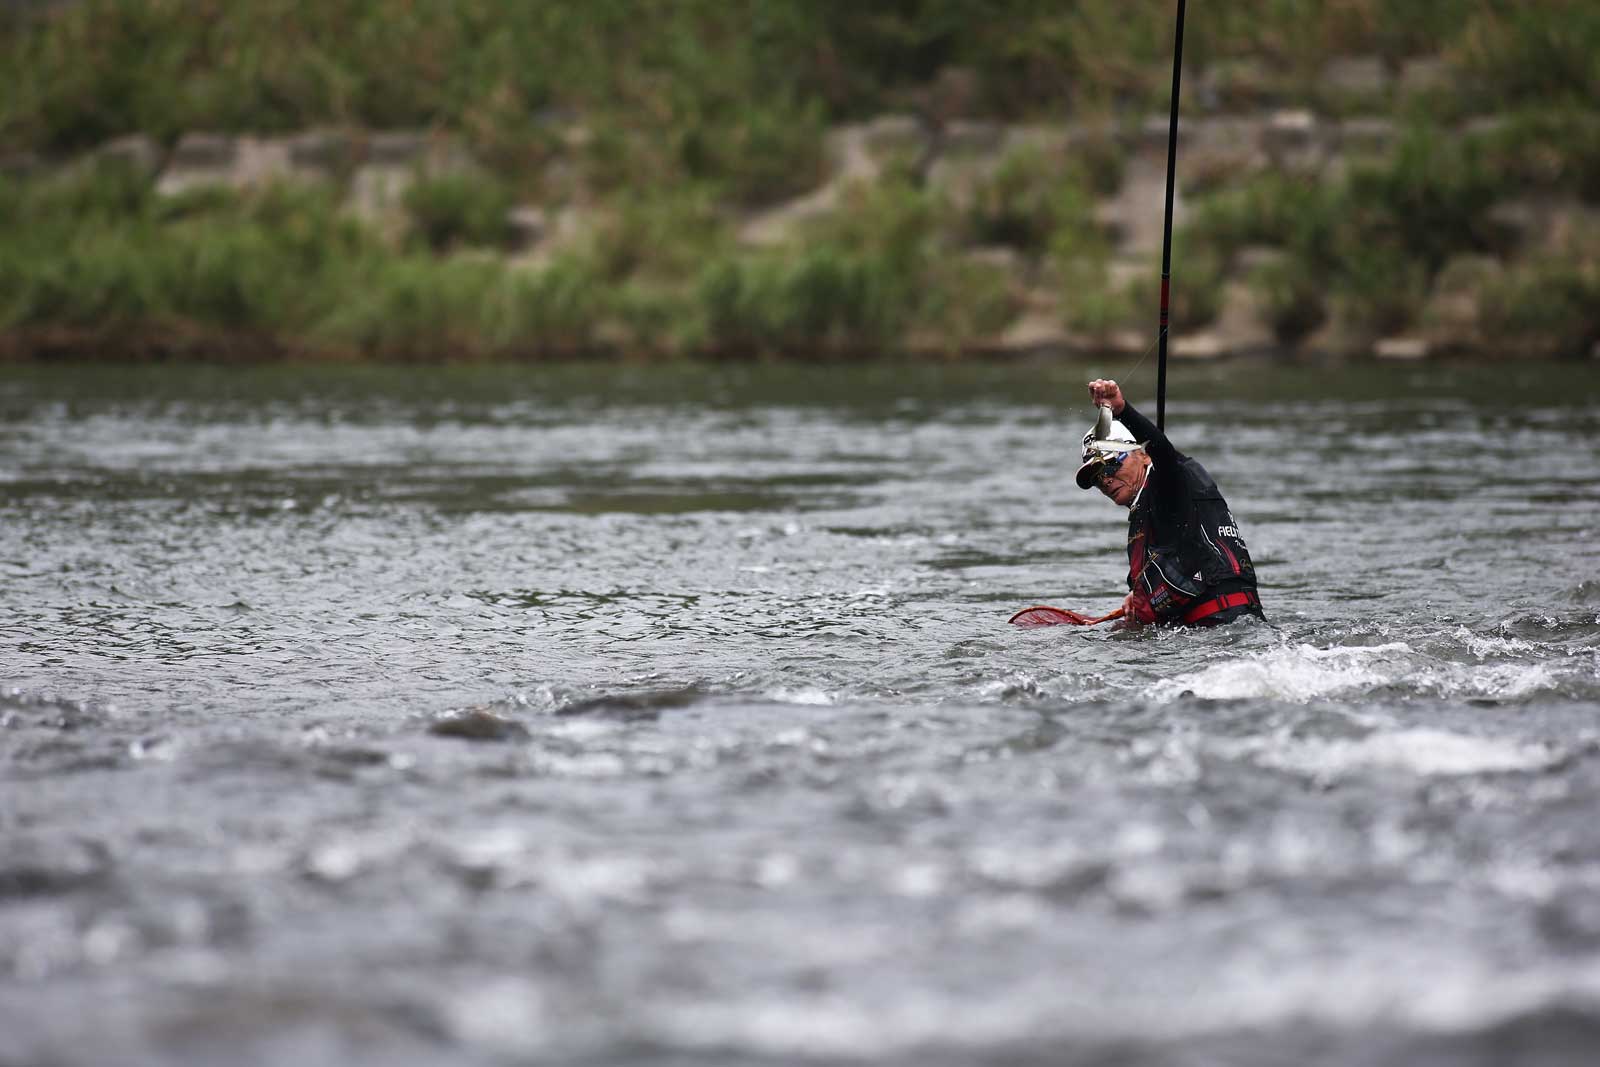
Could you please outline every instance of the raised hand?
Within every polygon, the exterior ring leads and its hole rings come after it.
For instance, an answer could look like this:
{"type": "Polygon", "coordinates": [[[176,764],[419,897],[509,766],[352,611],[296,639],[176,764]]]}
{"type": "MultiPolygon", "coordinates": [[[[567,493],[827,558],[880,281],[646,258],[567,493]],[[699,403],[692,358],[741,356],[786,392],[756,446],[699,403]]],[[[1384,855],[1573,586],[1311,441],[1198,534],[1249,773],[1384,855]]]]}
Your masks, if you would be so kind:
{"type": "Polygon", "coordinates": [[[1114,416],[1120,416],[1125,404],[1120,388],[1114,380],[1098,379],[1090,382],[1088,386],[1092,402],[1097,405],[1105,404],[1110,406],[1114,416]]]}

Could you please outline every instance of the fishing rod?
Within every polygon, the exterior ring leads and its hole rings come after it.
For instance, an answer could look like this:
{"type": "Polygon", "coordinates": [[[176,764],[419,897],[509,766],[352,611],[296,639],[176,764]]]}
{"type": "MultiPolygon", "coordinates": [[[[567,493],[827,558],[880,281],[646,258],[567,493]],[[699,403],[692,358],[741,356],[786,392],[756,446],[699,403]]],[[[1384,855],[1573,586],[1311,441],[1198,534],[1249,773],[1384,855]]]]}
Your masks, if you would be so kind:
{"type": "Polygon", "coordinates": [[[1177,10],[1170,110],[1165,201],[1165,208],[1158,344],[1157,427],[1164,431],[1164,419],[1169,321],[1169,308],[1177,135],[1185,0],[1178,0],[1177,10]]]}
{"type": "MultiPolygon", "coordinates": [[[[1164,431],[1164,418],[1169,318],[1172,232],[1175,189],[1175,168],[1185,0],[1178,0],[1169,127],[1159,325],[1158,340],[1157,427],[1164,431]]],[[[1090,626],[1124,617],[1122,607],[1106,615],[1093,618],[1075,611],[1041,605],[1037,605],[1015,613],[1008,621],[1013,625],[1029,628],[1064,624],[1090,626]]],[[[1108,436],[1108,420],[1104,428],[1097,422],[1097,436],[1108,436]]],[[[1101,411],[1107,421],[1110,417],[1109,407],[1101,411]]],[[[1148,356],[1148,350],[1138,363],[1148,356]]]]}

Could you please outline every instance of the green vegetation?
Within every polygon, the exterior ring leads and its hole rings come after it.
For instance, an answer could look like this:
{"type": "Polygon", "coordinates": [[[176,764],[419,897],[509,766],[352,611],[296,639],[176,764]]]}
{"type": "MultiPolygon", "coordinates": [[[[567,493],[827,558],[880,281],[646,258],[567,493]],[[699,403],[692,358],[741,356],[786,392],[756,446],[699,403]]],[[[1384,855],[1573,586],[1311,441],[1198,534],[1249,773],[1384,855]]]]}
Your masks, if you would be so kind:
{"type": "MultiPolygon", "coordinates": [[[[952,67],[972,74],[954,106],[1000,116],[1056,115],[1087,102],[1163,98],[1173,8],[1169,0],[1091,0],[1054,6],[1030,0],[905,0],[870,5],[836,0],[527,0],[434,0],[396,5],[385,0],[260,0],[190,3],[167,0],[77,0],[46,15],[24,6],[0,15],[0,48],[10,77],[0,112],[0,143],[18,147],[84,148],[122,133],[143,131],[168,140],[188,129],[282,131],[329,124],[457,128],[481,145],[541,144],[538,128],[563,111],[580,113],[595,125],[645,134],[648,161],[686,175],[726,177],[747,193],[784,185],[798,169],[774,161],[813,158],[819,123],[902,108],[952,67]]],[[[1186,28],[1186,51],[1193,70],[1245,56],[1308,74],[1329,54],[1374,53],[1393,59],[1442,51],[1471,74],[1484,111],[1517,102],[1592,101],[1600,94],[1600,12],[1584,0],[1390,2],[1386,0],[1259,0],[1210,8],[1186,28]]]]}
{"type": "MultiPolygon", "coordinates": [[[[231,348],[319,357],[540,358],[598,353],[845,358],[891,349],[950,354],[994,339],[1027,307],[1057,305],[1065,327],[1092,338],[1150,326],[1156,268],[1133,274],[1096,208],[1121,189],[1147,115],[1165,111],[1172,0],[888,0],[526,0],[318,0],[74,0],[0,7],[0,56],[9,78],[0,102],[0,351],[23,352],[108,342],[153,354],[231,348]],[[327,127],[357,146],[315,182],[164,192],[137,166],[86,162],[110,138],[141,132],[169,151],[185,132],[282,134],[327,127]],[[876,180],[844,186],[759,241],[744,231],[753,214],[819,188],[843,163],[830,128],[887,114],[912,115],[935,144],[960,121],[979,120],[963,145],[982,144],[986,120],[1056,126],[1008,151],[951,149],[934,172],[918,135],[875,155],[876,180]],[[374,131],[427,131],[429,142],[465,146],[475,164],[415,163],[387,217],[364,201],[353,172],[374,131]],[[546,231],[533,254],[520,244],[510,213],[521,227],[546,231]],[[22,156],[45,161],[26,178],[22,156]]],[[[1330,321],[1371,336],[1418,327],[1443,269],[1464,255],[1518,260],[1478,290],[1484,331],[1571,352],[1593,343],[1594,249],[1523,248],[1496,206],[1534,196],[1596,201],[1600,180],[1600,6],[1583,0],[1433,0],[1258,0],[1209,8],[1186,28],[1186,118],[1229,107],[1298,105],[1399,119],[1396,145],[1323,171],[1259,165],[1240,152],[1198,153],[1182,168],[1189,221],[1177,241],[1176,329],[1199,328],[1217,319],[1228,279],[1249,276],[1276,336],[1293,344],[1330,321]],[[1337,56],[1376,56],[1383,65],[1380,89],[1321,86],[1323,64],[1337,56]],[[1406,90],[1401,67],[1417,56],[1442,60],[1448,87],[1406,90]]]]}
{"type": "Polygon", "coordinates": [[[508,215],[514,199],[504,184],[487,175],[467,172],[420,177],[407,187],[403,195],[404,206],[417,238],[436,253],[463,246],[496,247],[505,244],[510,234],[508,215]]]}
{"type": "MultiPolygon", "coordinates": [[[[1248,245],[1282,249],[1288,261],[1260,272],[1254,279],[1280,339],[1291,341],[1304,336],[1337,310],[1348,325],[1376,334],[1395,332],[1415,324],[1434,278],[1453,256],[1502,251],[1507,240],[1492,220],[1491,209],[1501,199],[1525,192],[1530,143],[1558,144],[1555,138],[1540,141],[1551,127],[1542,122],[1513,123],[1470,138],[1453,138],[1427,126],[1410,129],[1388,161],[1359,163],[1336,183],[1270,173],[1203,198],[1182,239],[1190,253],[1229,260],[1248,245]]],[[[1571,181],[1565,162],[1594,150],[1587,144],[1567,146],[1545,166],[1555,185],[1571,181]]]]}
{"type": "Polygon", "coordinates": [[[1586,350],[1600,342],[1600,267],[1593,262],[1577,263],[1566,257],[1536,261],[1511,272],[1488,288],[1484,305],[1484,327],[1489,336],[1508,352],[1545,356],[1586,350]]]}
{"type": "Polygon", "coordinates": [[[329,187],[277,185],[244,195],[211,188],[167,199],[125,168],[106,166],[56,180],[0,181],[0,225],[20,236],[0,245],[0,330],[15,337],[87,340],[138,337],[147,355],[159,355],[247,337],[273,351],[312,356],[362,355],[395,359],[581,356],[617,347],[638,355],[698,352],[826,357],[859,353],[893,344],[913,325],[924,326],[950,348],[1001,328],[1015,311],[1003,272],[950,255],[937,222],[943,210],[927,193],[903,185],[865,190],[822,220],[806,245],[744,254],[708,222],[707,200],[692,196],[630,203],[595,239],[542,265],[521,267],[468,251],[436,255],[456,243],[423,228],[424,248],[398,247],[345,213],[329,187]]]}

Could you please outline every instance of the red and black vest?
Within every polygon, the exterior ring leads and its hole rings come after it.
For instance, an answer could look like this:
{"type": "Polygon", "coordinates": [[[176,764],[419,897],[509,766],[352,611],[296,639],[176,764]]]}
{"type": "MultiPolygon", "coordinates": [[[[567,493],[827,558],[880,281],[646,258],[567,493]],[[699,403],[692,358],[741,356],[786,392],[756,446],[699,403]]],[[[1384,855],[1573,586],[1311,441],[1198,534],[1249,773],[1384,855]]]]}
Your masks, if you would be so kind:
{"type": "Polygon", "coordinates": [[[1244,614],[1261,615],[1254,566],[1231,510],[1211,476],[1199,462],[1174,451],[1166,464],[1154,463],[1130,514],[1128,546],[1129,588],[1136,593],[1140,621],[1196,624],[1230,620],[1244,614]]]}

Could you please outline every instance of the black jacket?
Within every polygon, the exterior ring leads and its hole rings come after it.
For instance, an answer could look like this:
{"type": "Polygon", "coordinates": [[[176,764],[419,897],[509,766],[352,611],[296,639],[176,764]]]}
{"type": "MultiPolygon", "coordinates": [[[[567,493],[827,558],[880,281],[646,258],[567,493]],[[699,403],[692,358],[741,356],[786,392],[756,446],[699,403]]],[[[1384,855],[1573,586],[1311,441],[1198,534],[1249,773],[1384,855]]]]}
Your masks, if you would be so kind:
{"type": "Polygon", "coordinates": [[[1200,463],[1178,451],[1158,428],[1129,404],[1118,417],[1136,439],[1143,441],[1152,462],[1145,484],[1131,510],[1129,522],[1129,587],[1136,593],[1140,622],[1209,624],[1229,621],[1246,613],[1261,616],[1254,566],[1232,513],[1213,479],[1200,463]]]}

